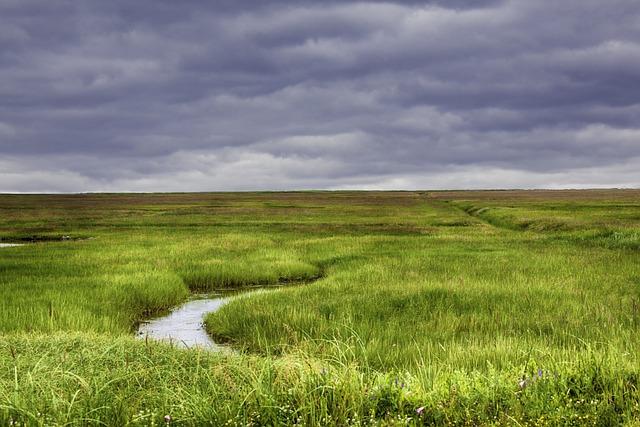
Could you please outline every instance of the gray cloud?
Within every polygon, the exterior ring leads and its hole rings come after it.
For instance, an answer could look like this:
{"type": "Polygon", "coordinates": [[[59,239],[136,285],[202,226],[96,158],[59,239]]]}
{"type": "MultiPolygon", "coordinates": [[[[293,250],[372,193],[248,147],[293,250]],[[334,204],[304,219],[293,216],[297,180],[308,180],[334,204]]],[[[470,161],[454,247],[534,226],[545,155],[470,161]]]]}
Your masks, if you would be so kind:
{"type": "Polygon", "coordinates": [[[50,2],[39,0],[0,0],[0,191],[205,190],[324,188],[560,187],[565,186],[640,186],[640,94],[640,4],[633,0],[568,0],[561,2],[546,0],[311,2],[174,1],[50,2]]]}

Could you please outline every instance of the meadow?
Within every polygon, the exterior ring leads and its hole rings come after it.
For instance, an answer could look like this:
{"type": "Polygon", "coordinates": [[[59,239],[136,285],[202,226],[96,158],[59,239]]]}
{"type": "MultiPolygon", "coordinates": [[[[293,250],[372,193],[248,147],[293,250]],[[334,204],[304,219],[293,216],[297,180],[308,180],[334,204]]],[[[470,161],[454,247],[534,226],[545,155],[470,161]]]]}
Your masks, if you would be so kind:
{"type": "Polygon", "coordinates": [[[0,425],[640,425],[640,194],[640,190],[588,190],[580,191],[333,192],[40,195],[0,195],[0,243],[23,242],[25,246],[0,248],[0,425]],[[205,320],[209,335],[237,350],[232,354],[217,354],[198,349],[185,350],[133,336],[139,322],[186,301],[191,294],[239,289],[260,285],[268,290],[239,295],[205,320]]]}

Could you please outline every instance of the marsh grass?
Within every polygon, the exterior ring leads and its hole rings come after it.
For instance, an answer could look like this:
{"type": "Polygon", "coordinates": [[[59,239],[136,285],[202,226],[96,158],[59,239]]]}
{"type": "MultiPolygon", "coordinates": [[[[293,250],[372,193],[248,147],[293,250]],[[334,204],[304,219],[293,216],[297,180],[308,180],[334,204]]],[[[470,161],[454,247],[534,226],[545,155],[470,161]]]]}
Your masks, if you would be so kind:
{"type": "Polygon", "coordinates": [[[372,192],[346,192],[52,196],[0,196],[0,237],[3,241],[24,236],[92,236],[91,240],[56,240],[0,249],[0,423],[54,424],[163,425],[168,414],[172,424],[197,425],[324,425],[379,424],[608,425],[634,421],[638,416],[640,277],[638,260],[639,200],[637,192],[372,192]],[[176,349],[163,344],[133,340],[132,333],[138,321],[187,300],[190,293],[285,283],[301,284],[238,297],[207,318],[207,330],[217,339],[229,342],[244,353],[227,356],[176,349]]]}
{"type": "Polygon", "coordinates": [[[330,362],[322,362],[299,351],[284,357],[229,356],[197,350],[184,351],[159,343],[93,334],[58,333],[52,336],[15,334],[0,343],[0,368],[3,375],[0,385],[0,419],[7,423],[35,425],[64,425],[69,423],[87,425],[164,425],[169,418],[174,425],[408,425],[456,424],[611,425],[640,416],[638,396],[627,391],[640,381],[636,365],[607,353],[593,352],[578,357],[569,368],[560,360],[545,360],[543,365],[533,354],[520,366],[489,370],[483,373],[449,369],[433,373],[433,366],[421,364],[411,372],[381,372],[370,369],[366,361],[355,357],[357,342],[332,341],[337,357],[330,362]]]}

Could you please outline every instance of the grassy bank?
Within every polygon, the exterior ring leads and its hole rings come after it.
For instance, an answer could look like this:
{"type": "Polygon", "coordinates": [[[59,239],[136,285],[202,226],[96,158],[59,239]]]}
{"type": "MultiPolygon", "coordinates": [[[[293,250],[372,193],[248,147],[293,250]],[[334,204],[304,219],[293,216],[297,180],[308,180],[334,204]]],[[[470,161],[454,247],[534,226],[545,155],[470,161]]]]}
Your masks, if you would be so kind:
{"type": "Polygon", "coordinates": [[[640,191],[584,192],[354,192],[45,196],[0,196],[0,242],[37,241],[24,247],[0,248],[0,420],[34,424],[103,423],[111,425],[164,423],[167,414],[174,424],[303,424],[605,424],[630,423],[639,416],[640,294],[638,239],[640,232],[640,191]],[[242,353],[224,357],[131,339],[137,321],[184,301],[190,292],[315,280],[308,284],[239,297],[207,318],[207,330],[219,340],[232,343],[242,353]]]}

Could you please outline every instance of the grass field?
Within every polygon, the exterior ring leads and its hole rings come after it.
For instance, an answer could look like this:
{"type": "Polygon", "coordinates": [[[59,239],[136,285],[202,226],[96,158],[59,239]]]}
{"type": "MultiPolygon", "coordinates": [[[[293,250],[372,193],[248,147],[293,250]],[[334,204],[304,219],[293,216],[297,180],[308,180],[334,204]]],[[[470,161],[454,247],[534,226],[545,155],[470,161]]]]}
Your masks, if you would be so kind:
{"type": "Polygon", "coordinates": [[[0,242],[27,242],[25,246],[0,248],[0,425],[104,424],[109,425],[433,425],[640,425],[640,190],[595,190],[589,191],[367,192],[241,193],[121,195],[0,195],[0,242]],[[185,301],[190,293],[285,283],[293,285],[238,297],[205,320],[209,334],[239,350],[237,354],[220,355],[134,339],[137,322],[185,301]]]}

